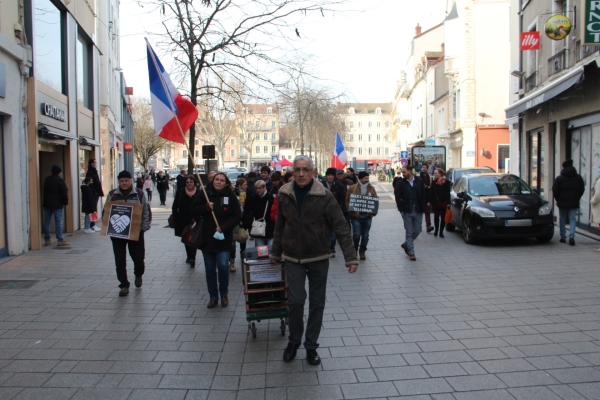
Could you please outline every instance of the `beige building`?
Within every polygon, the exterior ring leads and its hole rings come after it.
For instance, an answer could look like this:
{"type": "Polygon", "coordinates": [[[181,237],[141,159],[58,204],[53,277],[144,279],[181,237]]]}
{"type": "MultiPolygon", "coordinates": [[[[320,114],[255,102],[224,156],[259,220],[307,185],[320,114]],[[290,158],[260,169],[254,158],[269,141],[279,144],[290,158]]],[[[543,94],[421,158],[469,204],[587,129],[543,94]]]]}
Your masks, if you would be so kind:
{"type": "MultiPolygon", "coordinates": [[[[585,17],[583,1],[575,0],[552,2],[532,0],[521,5],[518,18],[513,19],[511,29],[523,32],[539,32],[540,48],[536,50],[520,50],[520,40],[512,39],[513,67],[511,71],[515,85],[510,88],[512,103],[506,110],[506,117],[518,144],[518,154],[512,154],[511,160],[520,171],[520,175],[545,198],[551,201],[553,197],[551,189],[554,178],[560,174],[564,159],[573,159],[575,168],[585,181],[585,192],[581,200],[577,219],[579,227],[597,235],[597,230],[591,227],[590,216],[590,192],[597,177],[600,164],[600,92],[596,89],[600,83],[600,68],[599,39],[592,45],[585,45],[585,29],[593,29],[595,25],[582,23],[595,17],[585,17]],[[547,36],[545,25],[551,16],[562,15],[559,25],[563,27],[549,27],[547,36]],[[564,19],[569,19],[572,26],[569,33],[568,22],[564,19]],[[578,13],[576,25],[574,15],[576,9],[578,13]]],[[[588,39],[593,41],[596,36],[588,32],[588,39]]]]}
{"type": "Polygon", "coordinates": [[[393,139],[393,129],[391,112],[392,108],[392,103],[340,103],[339,108],[346,113],[344,116],[344,122],[346,129],[344,144],[349,161],[367,161],[370,166],[374,167],[379,164],[384,164],[391,165],[395,146],[393,139]]]}
{"type": "Polygon", "coordinates": [[[245,167],[251,167],[263,165],[271,162],[274,156],[280,158],[279,149],[279,132],[280,128],[279,113],[279,109],[277,104],[248,104],[243,107],[239,106],[239,110],[236,114],[236,125],[238,129],[238,136],[230,138],[226,151],[228,155],[225,162],[230,164],[237,163],[238,166],[245,167]]]}

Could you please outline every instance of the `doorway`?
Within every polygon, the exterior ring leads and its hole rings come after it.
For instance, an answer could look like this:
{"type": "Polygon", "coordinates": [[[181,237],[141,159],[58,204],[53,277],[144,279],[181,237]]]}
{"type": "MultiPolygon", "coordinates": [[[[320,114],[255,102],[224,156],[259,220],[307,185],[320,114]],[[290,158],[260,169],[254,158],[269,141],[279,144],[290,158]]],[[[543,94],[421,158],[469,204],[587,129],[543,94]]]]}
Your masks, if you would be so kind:
{"type": "MultiPolygon", "coordinates": [[[[44,202],[44,182],[47,177],[51,175],[52,166],[57,165],[63,169],[63,179],[65,174],[64,161],[64,145],[43,142],[40,143],[39,160],[39,175],[41,208],[40,212],[41,224],[41,231],[43,234],[44,210],[43,204],[44,202]]],[[[50,225],[50,232],[54,234],[55,230],[54,218],[52,218],[50,225]]],[[[66,212],[63,212],[63,233],[65,232],[66,222],[66,212]]],[[[69,193],[69,197],[71,201],[74,198],[73,193],[69,193]]]]}
{"type": "Polygon", "coordinates": [[[529,134],[529,184],[531,188],[537,190],[540,196],[544,197],[545,190],[544,177],[544,151],[542,137],[543,131],[536,131],[529,134]]]}
{"type": "Polygon", "coordinates": [[[591,213],[591,203],[590,205],[591,191],[597,175],[595,171],[600,165],[600,156],[598,152],[600,145],[600,124],[581,126],[568,132],[567,143],[569,158],[573,159],[573,165],[584,180],[585,186],[585,191],[580,201],[580,205],[577,218],[577,222],[587,229],[590,225],[591,213]]]}

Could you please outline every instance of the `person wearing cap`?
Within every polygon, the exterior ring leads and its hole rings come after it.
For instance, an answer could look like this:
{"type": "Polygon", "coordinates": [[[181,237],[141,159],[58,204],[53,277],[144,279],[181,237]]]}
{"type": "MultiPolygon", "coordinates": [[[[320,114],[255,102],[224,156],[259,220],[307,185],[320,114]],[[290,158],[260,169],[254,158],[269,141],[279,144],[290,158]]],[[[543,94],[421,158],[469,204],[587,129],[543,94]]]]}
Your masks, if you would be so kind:
{"type": "Polygon", "coordinates": [[[398,181],[394,189],[395,198],[398,210],[400,211],[403,218],[406,235],[406,240],[401,246],[409,257],[411,261],[416,261],[414,242],[420,234],[422,222],[427,200],[425,191],[425,187],[422,180],[413,174],[411,165],[402,166],[402,171],[403,179],[398,181]]]}
{"type": "MultiPolygon", "coordinates": [[[[322,183],[334,196],[343,213],[347,214],[345,201],[346,197],[346,185],[342,184],[336,177],[337,172],[336,168],[328,168],[326,171],[326,175],[325,179],[322,183]]],[[[332,257],[335,257],[336,236],[333,230],[331,230],[330,241],[330,252],[332,257]]]]}
{"type": "Polygon", "coordinates": [[[570,227],[569,238],[569,243],[572,247],[576,244],[574,239],[576,224],[577,214],[579,207],[579,202],[585,191],[585,184],[583,179],[577,172],[573,165],[573,159],[567,159],[562,164],[562,169],[560,175],[556,178],[552,187],[553,195],[559,209],[560,239],[560,243],[566,243],[566,221],[568,218],[570,227]]]}
{"type": "MultiPolygon", "coordinates": [[[[351,221],[353,240],[355,251],[359,253],[360,260],[366,260],[366,252],[372,220],[372,218],[377,214],[357,212],[348,212],[351,221]]],[[[351,194],[358,194],[371,197],[378,197],[374,187],[369,182],[369,174],[362,170],[358,175],[358,183],[349,187],[345,200],[346,209],[348,209],[351,194]]]]}
{"type": "Polygon", "coordinates": [[[115,260],[117,277],[120,283],[119,288],[120,288],[119,297],[127,296],[129,293],[130,282],[128,281],[126,265],[127,255],[127,248],[134,263],[135,286],[139,289],[142,285],[142,277],[145,271],[145,248],[144,233],[150,229],[152,216],[148,202],[143,190],[134,188],[131,172],[124,170],[118,174],[118,187],[109,192],[105,204],[104,211],[106,211],[106,204],[110,201],[118,201],[143,205],[141,226],[138,240],[134,241],[112,237],[111,238],[115,260]]]}
{"type": "Polygon", "coordinates": [[[52,174],[45,179],[43,190],[43,197],[44,219],[43,228],[45,243],[46,246],[51,245],[50,226],[52,217],[54,214],[56,237],[58,241],[58,246],[66,246],[70,244],[65,240],[62,233],[63,215],[63,209],[68,203],[68,189],[62,177],[62,169],[57,165],[53,165],[51,169],[52,174]]]}

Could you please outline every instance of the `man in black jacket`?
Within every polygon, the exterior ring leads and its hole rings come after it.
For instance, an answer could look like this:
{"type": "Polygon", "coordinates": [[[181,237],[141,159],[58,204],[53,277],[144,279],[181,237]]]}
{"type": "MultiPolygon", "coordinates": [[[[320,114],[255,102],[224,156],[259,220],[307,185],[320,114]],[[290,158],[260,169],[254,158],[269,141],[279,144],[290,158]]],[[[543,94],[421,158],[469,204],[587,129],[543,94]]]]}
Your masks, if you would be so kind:
{"type": "Polygon", "coordinates": [[[573,166],[573,160],[569,159],[562,163],[563,168],[560,174],[555,180],[552,189],[555,200],[559,209],[560,233],[560,243],[566,243],[566,221],[568,218],[570,227],[569,238],[569,244],[574,247],[575,243],[574,239],[575,233],[576,221],[579,204],[580,199],[584,193],[585,189],[585,184],[582,177],[578,174],[576,170],[573,166]]]}
{"type": "Polygon", "coordinates": [[[406,233],[406,240],[401,246],[412,261],[416,261],[416,257],[414,249],[414,241],[420,235],[423,216],[426,207],[427,197],[426,199],[425,187],[421,179],[413,175],[412,170],[412,166],[408,165],[402,167],[402,174],[404,179],[397,181],[394,192],[398,210],[400,211],[404,221],[404,225],[406,233]]]}
{"type": "Polygon", "coordinates": [[[175,193],[180,190],[184,189],[185,187],[185,181],[186,171],[185,169],[181,169],[180,171],[180,175],[177,175],[176,180],[176,188],[175,193]]]}
{"type": "Polygon", "coordinates": [[[58,241],[58,246],[67,246],[71,243],[66,242],[62,234],[62,224],[63,210],[64,206],[68,205],[68,189],[62,177],[62,169],[56,165],[52,165],[52,175],[47,177],[44,182],[43,195],[44,221],[43,228],[46,247],[51,245],[50,226],[52,215],[54,215],[56,236],[58,241]]]}
{"type": "MultiPolygon", "coordinates": [[[[334,196],[343,213],[344,212],[345,206],[346,190],[347,192],[346,186],[336,179],[336,168],[328,168],[326,171],[326,175],[325,179],[322,183],[334,196]]],[[[335,256],[336,235],[333,230],[331,230],[330,243],[330,252],[333,258],[335,256]]]]}
{"type": "MultiPolygon", "coordinates": [[[[425,187],[425,193],[428,200],[430,197],[431,185],[433,180],[431,176],[428,172],[428,168],[427,164],[422,164],[419,176],[422,181],[425,187]]],[[[427,229],[427,234],[435,229],[431,226],[431,220],[430,216],[431,210],[431,205],[426,205],[425,213],[425,217],[427,229]]]]}

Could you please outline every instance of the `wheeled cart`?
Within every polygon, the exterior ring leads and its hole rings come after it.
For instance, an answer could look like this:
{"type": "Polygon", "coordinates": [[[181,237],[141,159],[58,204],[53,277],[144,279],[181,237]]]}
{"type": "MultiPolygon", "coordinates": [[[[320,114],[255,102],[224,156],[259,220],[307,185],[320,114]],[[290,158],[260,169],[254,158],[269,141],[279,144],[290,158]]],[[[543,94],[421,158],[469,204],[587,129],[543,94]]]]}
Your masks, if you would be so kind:
{"type": "Polygon", "coordinates": [[[272,266],[269,258],[261,260],[257,259],[253,260],[245,259],[243,265],[243,272],[244,292],[246,304],[246,318],[248,322],[248,328],[255,339],[257,330],[255,321],[259,322],[262,320],[275,319],[279,318],[281,322],[280,327],[282,336],[284,336],[288,322],[289,311],[287,291],[288,291],[287,279],[285,271],[285,262],[272,266]]]}

